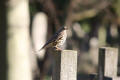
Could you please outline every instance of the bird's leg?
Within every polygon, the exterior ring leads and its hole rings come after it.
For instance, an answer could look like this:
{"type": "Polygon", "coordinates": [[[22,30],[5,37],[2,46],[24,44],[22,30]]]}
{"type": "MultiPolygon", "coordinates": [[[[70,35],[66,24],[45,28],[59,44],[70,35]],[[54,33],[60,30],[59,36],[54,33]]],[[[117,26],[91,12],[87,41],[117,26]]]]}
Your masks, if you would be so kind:
{"type": "Polygon", "coordinates": [[[57,46],[53,47],[58,51],[59,51],[63,50],[57,46]]]}

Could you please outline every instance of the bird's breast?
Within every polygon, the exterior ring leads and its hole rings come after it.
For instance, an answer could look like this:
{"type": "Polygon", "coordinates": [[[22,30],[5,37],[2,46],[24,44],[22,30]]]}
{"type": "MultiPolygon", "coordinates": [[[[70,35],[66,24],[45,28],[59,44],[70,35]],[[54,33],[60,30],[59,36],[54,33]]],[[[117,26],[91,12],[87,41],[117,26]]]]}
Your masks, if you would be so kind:
{"type": "Polygon", "coordinates": [[[59,41],[58,45],[63,45],[65,43],[67,36],[66,30],[64,31],[63,31],[60,38],[62,39],[59,39],[59,41]]]}

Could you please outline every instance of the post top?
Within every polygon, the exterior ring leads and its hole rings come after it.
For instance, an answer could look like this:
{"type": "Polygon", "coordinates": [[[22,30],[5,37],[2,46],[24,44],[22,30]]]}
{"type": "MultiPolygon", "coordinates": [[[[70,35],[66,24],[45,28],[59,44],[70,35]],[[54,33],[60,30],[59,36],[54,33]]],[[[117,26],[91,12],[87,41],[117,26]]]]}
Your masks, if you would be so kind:
{"type": "Polygon", "coordinates": [[[111,49],[114,50],[112,49],[116,50],[118,48],[108,47],[100,47],[100,49],[111,49]]]}
{"type": "Polygon", "coordinates": [[[72,53],[77,54],[77,51],[75,50],[62,50],[60,51],[55,51],[55,53],[61,53],[66,54],[67,53],[71,54],[72,53]]]}
{"type": "Polygon", "coordinates": [[[77,51],[75,50],[62,50],[62,52],[72,52],[77,53],[77,51]]]}

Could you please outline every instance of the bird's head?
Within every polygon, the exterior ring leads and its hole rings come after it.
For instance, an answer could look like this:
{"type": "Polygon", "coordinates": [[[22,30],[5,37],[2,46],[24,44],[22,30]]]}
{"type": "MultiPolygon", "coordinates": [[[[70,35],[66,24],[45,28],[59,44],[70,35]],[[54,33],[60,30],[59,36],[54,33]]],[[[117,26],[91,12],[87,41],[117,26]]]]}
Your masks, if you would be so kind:
{"type": "Polygon", "coordinates": [[[67,30],[69,28],[66,26],[64,26],[64,29],[67,30]]]}

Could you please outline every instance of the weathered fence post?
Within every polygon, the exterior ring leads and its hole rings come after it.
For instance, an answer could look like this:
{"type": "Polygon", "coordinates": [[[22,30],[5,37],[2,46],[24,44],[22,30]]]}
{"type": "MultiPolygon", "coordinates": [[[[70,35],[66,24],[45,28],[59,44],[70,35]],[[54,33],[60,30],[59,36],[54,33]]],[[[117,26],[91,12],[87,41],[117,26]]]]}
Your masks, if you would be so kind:
{"type": "Polygon", "coordinates": [[[113,79],[111,80],[117,80],[118,79],[117,75],[117,71],[118,57],[118,49],[117,48],[103,47],[99,49],[99,61],[98,76],[98,80],[105,80],[104,77],[108,77],[113,79]]]}
{"type": "Polygon", "coordinates": [[[58,51],[54,53],[53,52],[54,61],[53,72],[52,76],[52,80],[77,80],[77,51],[69,50],[64,50],[62,51],[58,51]]]}

